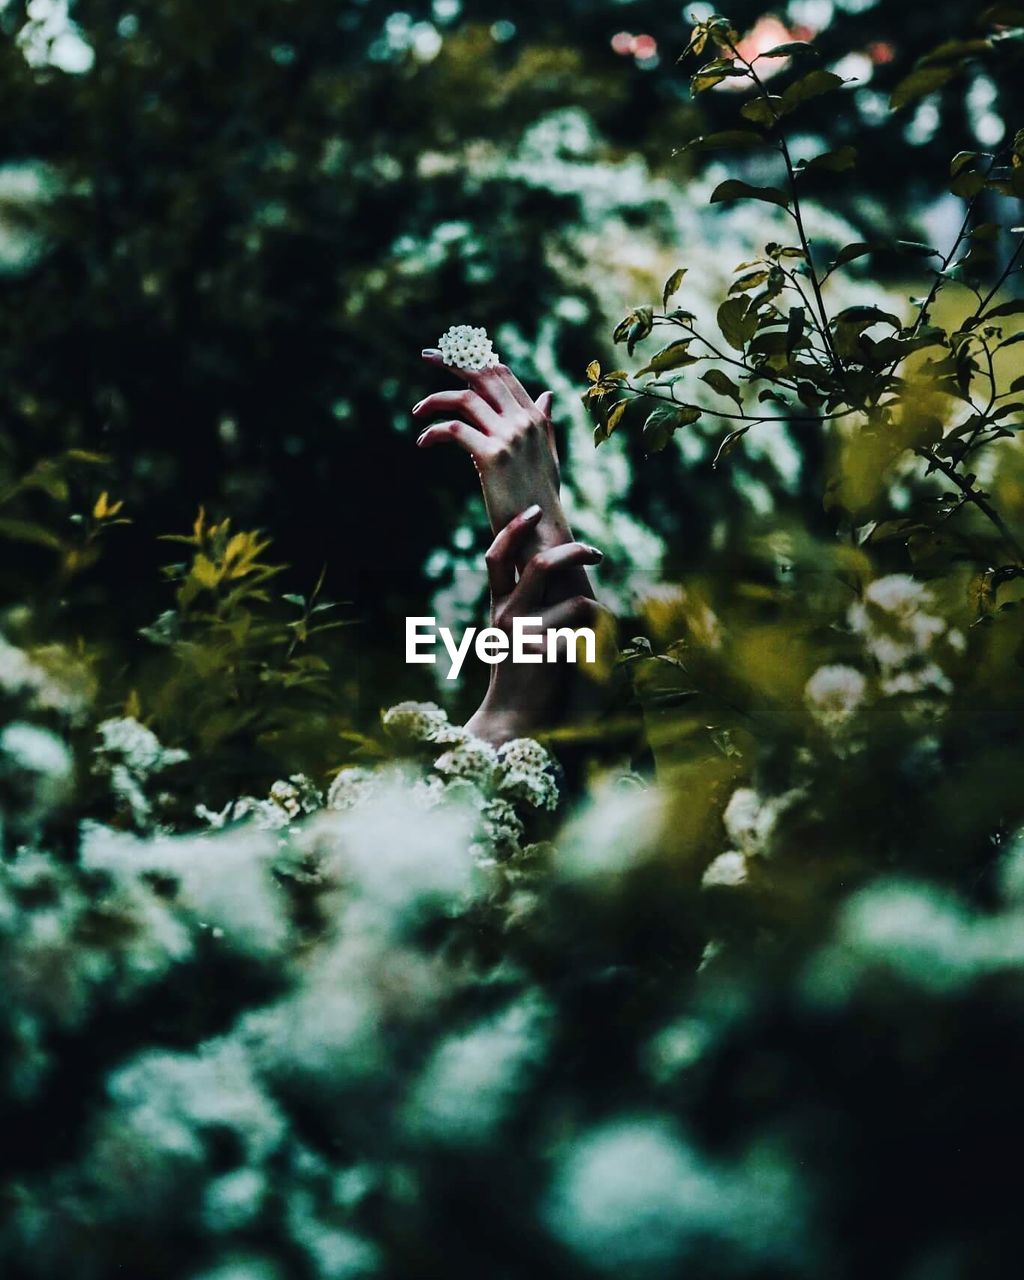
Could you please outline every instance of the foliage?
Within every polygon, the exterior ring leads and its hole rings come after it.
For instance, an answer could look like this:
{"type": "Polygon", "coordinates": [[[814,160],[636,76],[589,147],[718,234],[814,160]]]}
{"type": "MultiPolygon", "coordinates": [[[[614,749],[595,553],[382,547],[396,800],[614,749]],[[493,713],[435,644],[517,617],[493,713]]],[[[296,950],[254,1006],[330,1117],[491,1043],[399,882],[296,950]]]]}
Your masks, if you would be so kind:
{"type": "MultiPolygon", "coordinates": [[[[694,33],[696,109],[666,95],[667,132],[685,118],[695,129],[682,205],[705,183],[720,242],[733,245],[744,208],[767,244],[711,299],[714,233],[613,335],[637,373],[592,361],[588,389],[608,510],[625,501],[673,537],[665,579],[623,574],[637,613],[621,665],[631,693],[593,742],[578,728],[492,750],[432,703],[400,702],[372,723],[351,621],[365,604],[334,603],[336,572],[321,516],[342,519],[351,563],[369,557],[382,494],[364,479],[399,456],[363,415],[408,389],[377,387],[388,357],[443,329],[436,299],[486,263],[478,319],[514,314],[537,368],[585,348],[610,266],[578,256],[597,234],[580,191],[628,170],[474,168],[455,142],[422,174],[426,103],[453,137],[516,147],[521,121],[561,100],[583,62],[538,40],[502,58],[466,23],[426,70],[408,49],[369,54],[383,14],[371,4],[321,47],[322,12],[146,7],[134,26],[102,8],[77,15],[109,74],[87,84],[10,64],[29,115],[45,100],[71,134],[155,84],[119,155],[67,149],[50,253],[13,278],[4,314],[5,408],[21,428],[3,434],[0,534],[22,554],[4,559],[0,655],[0,1112],[4,1121],[0,1261],[5,1275],[260,1280],[483,1275],[558,1277],[1002,1277],[1017,1245],[1016,1184],[1004,1174],[1019,1145],[1024,829],[1020,765],[1024,473],[1019,450],[1019,134],[997,155],[965,147],[948,174],[963,225],[950,246],[850,237],[823,251],[821,197],[869,186],[875,145],[832,69],[834,32],[745,62],[726,18],[703,18],[694,33]],[[387,246],[453,210],[523,232],[512,248],[493,239],[405,276],[387,246]],[[345,483],[294,460],[328,440],[328,418],[366,469],[345,483]],[[349,234],[358,242],[336,261],[346,303],[328,307],[321,259],[349,234]],[[350,183],[344,217],[322,205],[324,172],[350,183]],[[342,339],[351,416],[333,414],[342,339]],[[403,120],[400,173],[379,162],[403,120]],[[892,278],[921,280],[909,309],[893,296],[892,278]],[[282,352],[296,359],[287,396],[276,379],[282,352]],[[565,775],[547,748],[571,744],[565,775]]],[[[891,74],[898,109],[943,79],[950,104],[978,65],[1012,69],[1017,37],[1005,29],[891,74]]],[[[395,462],[386,555],[420,553],[423,511],[445,499],[395,462]]],[[[423,589],[374,576],[384,610],[423,589]]],[[[627,94],[611,92],[602,127],[625,131],[627,94]]],[[[616,217],[661,190],[647,172],[632,201],[615,192],[616,217]]],[[[571,500],[595,473],[570,449],[571,500]]],[[[548,9],[522,21],[551,35],[548,9]]]]}

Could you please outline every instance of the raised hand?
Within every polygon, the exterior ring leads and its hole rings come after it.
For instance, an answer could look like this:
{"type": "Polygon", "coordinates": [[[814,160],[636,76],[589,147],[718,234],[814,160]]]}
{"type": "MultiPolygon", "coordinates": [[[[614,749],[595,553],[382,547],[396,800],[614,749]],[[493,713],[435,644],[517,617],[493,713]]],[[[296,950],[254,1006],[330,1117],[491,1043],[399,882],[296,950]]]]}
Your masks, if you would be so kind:
{"type": "Polygon", "coordinates": [[[429,395],[412,408],[414,416],[421,420],[440,419],[424,429],[416,441],[422,449],[445,443],[456,443],[471,455],[480,477],[488,515],[494,532],[503,529],[517,512],[536,502],[544,513],[520,550],[526,554],[571,540],[571,533],[559,499],[559,467],[550,413],[552,396],[546,391],[534,401],[510,369],[501,364],[478,372],[446,366],[438,349],[424,350],[424,359],[466,381],[466,387],[429,395]]]}
{"type": "MultiPolygon", "coordinates": [[[[556,584],[566,580],[567,570],[574,570],[586,580],[585,566],[598,564],[604,556],[596,547],[572,541],[543,549],[525,560],[525,565],[517,579],[517,564],[523,563],[523,548],[542,519],[542,510],[535,504],[512,518],[498,533],[485,556],[491,595],[491,624],[511,637],[516,618],[540,618],[532,646],[546,657],[546,633],[553,628],[598,628],[602,609],[589,594],[560,594],[556,584]]],[[[508,659],[492,666],[489,686],[481,706],[466,726],[479,737],[496,744],[552,726],[565,715],[574,681],[580,678],[578,666],[568,664],[564,642],[557,662],[517,664],[508,659]]]]}

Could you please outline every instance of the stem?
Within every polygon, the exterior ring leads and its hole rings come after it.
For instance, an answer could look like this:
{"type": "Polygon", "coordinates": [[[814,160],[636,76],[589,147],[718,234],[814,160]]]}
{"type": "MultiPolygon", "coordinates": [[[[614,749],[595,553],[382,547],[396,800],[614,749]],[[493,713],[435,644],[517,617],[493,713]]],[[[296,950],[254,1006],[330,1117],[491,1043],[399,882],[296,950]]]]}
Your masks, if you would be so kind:
{"type": "MultiPolygon", "coordinates": [[[[701,406],[692,406],[701,409],[701,413],[717,417],[755,424],[774,421],[787,422],[808,422],[821,423],[846,417],[858,410],[850,408],[828,415],[788,414],[782,415],[760,416],[737,413],[701,406]]],[[[636,397],[653,399],[679,407],[682,403],[673,396],[665,396],[625,382],[621,384],[625,389],[636,397]]]]}
{"type": "MultiPolygon", "coordinates": [[[[820,332],[836,368],[843,374],[844,368],[832,341],[828,326],[828,313],[825,307],[819,279],[815,267],[809,239],[807,235],[797,185],[795,168],[784,132],[780,129],[778,135],[779,148],[786,166],[793,207],[791,211],[797,228],[822,326],[820,332]]],[[[776,125],[782,120],[771,101],[771,96],[751,63],[741,57],[735,45],[730,41],[729,46],[738,62],[746,66],[753,81],[773,115],[776,125]]]]}
{"type": "Polygon", "coordinates": [[[965,500],[974,504],[998,530],[1020,561],[1024,564],[1024,549],[1002,517],[990,504],[984,494],[973,488],[969,481],[958,473],[954,464],[946,461],[932,450],[927,448],[919,448],[917,453],[955,485],[964,496],[965,500]]]}
{"type": "Polygon", "coordinates": [[[984,317],[983,312],[1004,284],[1024,251],[1024,236],[1022,236],[999,278],[982,300],[976,313],[976,319],[979,324],[984,317]]]}

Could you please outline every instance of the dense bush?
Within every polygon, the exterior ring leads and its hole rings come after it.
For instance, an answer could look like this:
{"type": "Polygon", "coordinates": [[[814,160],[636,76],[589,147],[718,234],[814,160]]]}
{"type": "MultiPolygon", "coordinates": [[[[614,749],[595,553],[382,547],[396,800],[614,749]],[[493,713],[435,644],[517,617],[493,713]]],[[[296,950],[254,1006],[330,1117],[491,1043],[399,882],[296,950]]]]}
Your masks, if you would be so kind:
{"type": "MultiPolygon", "coordinates": [[[[1019,796],[1024,383],[1017,371],[1023,138],[956,153],[949,176],[962,227],[942,246],[903,239],[909,210],[853,218],[858,178],[878,135],[833,70],[836,33],[744,58],[737,28],[708,14],[690,39],[697,107],[681,108],[667,70],[616,98],[610,61],[592,72],[610,94],[599,128],[624,136],[623,100],[651,92],[701,165],[679,198],[652,169],[597,158],[585,111],[558,111],[581,68],[536,15],[535,43],[503,55],[468,21],[421,67],[408,22],[381,47],[377,6],[360,6],[327,41],[318,6],[79,12],[96,64],[90,80],[24,66],[24,14],[4,9],[15,110],[53,223],[13,226],[20,259],[6,283],[0,533],[23,554],[5,558],[0,673],[0,1109],[4,1124],[0,1257],[5,1275],[263,1280],[426,1276],[1003,1277],[1017,1241],[1014,1159],[1024,1123],[1015,1068],[1024,1008],[1024,809],[1019,796]],[[406,384],[390,372],[451,319],[441,302],[479,276],[477,321],[507,320],[498,340],[550,379],[570,355],[584,368],[595,323],[618,296],[598,267],[634,213],[640,241],[696,224],[684,205],[702,193],[730,206],[651,305],[635,304],[586,374],[597,452],[584,453],[578,418],[566,466],[574,515],[620,541],[622,562],[603,585],[629,608],[617,703],[603,725],[487,747],[432,701],[391,701],[378,723],[352,623],[392,616],[422,591],[418,559],[457,525],[446,568],[473,552],[474,519],[393,453],[406,384]],[[419,130],[449,76],[479,105],[494,168],[449,168],[466,124],[454,111],[435,155],[419,130]],[[718,294],[714,240],[747,256],[718,294]],[[475,237],[498,201],[516,246],[475,237]],[[66,151],[46,151],[50,120],[30,121],[40,101],[57,109],[66,151]],[[466,218],[452,259],[430,230],[466,218]],[[341,589],[380,554],[379,572],[351,598],[341,589]],[[101,146],[134,103],[119,152],[101,146]],[[396,432],[365,426],[385,402],[396,432]],[[851,211],[823,210],[844,182],[851,211]],[[254,432],[287,412],[295,431],[254,432]],[[381,268],[398,236],[421,237],[381,268]]],[[[899,111],[980,75],[996,77],[1019,56],[1024,15],[998,5],[991,32],[948,44],[892,77],[899,111]]],[[[645,288],[663,249],[627,280],[645,288]]],[[[663,125],[645,123],[642,145],[654,153],[663,125]]]]}

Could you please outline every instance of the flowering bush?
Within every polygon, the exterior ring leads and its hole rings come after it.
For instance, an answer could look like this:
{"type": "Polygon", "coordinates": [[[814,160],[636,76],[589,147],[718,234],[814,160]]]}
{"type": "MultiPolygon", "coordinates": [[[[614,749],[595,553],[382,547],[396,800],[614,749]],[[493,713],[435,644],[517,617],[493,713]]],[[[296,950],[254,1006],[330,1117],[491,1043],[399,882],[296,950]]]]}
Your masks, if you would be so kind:
{"type": "MultiPolygon", "coordinates": [[[[0,1114],[3,1120],[0,1268],[15,1278],[271,1280],[429,1276],[630,1277],[1002,1277],[1018,1246],[1016,1182],[1007,1176],[1024,1122],[1017,1072],[1024,986],[1024,805],[1020,798],[1022,481],[1014,368],[1016,251],[994,268],[986,254],[1003,233],[981,217],[1019,187],[1020,150],[953,161],[966,225],[911,319],[833,298],[842,267],[871,258],[875,246],[851,242],[824,271],[803,221],[814,173],[845,172],[848,153],[800,166],[778,135],[784,121],[836,87],[825,69],[795,70],[811,51],[784,48],[770,91],[729,96],[757,137],[718,144],[773,150],[791,184],[765,201],[797,234],[744,267],[719,312],[723,343],[680,310],[637,307],[619,338],[636,347],[660,324],[676,336],[635,375],[592,367],[588,401],[605,451],[637,420],[663,466],[719,454],[700,486],[731,495],[678,583],[635,583],[636,636],[622,654],[625,696],[598,736],[578,726],[494,749],[436,703],[402,700],[370,724],[360,716],[343,610],[314,588],[285,594],[266,537],[201,514],[164,570],[165,609],[130,650],[113,650],[89,575],[129,517],[107,493],[52,531],[31,505],[39,492],[63,504],[100,462],[72,453],[25,471],[14,526],[59,561],[58,576],[0,617],[0,1114]]],[[[708,17],[693,44],[717,55],[697,72],[699,93],[753,70],[731,25],[708,17]]],[[[1001,18],[997,38],[941,51],[899,90],[901,102],[1013,42],[1001,18]]]]}

